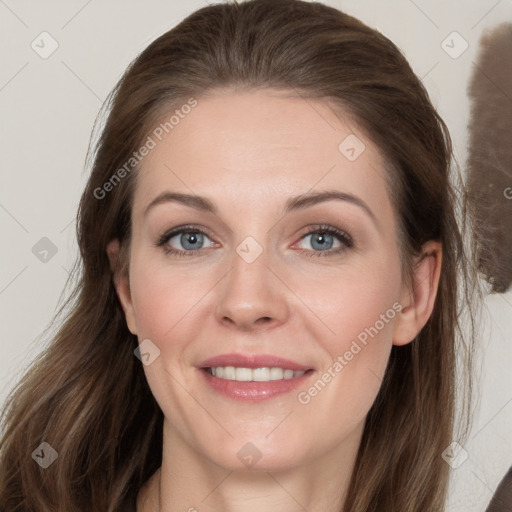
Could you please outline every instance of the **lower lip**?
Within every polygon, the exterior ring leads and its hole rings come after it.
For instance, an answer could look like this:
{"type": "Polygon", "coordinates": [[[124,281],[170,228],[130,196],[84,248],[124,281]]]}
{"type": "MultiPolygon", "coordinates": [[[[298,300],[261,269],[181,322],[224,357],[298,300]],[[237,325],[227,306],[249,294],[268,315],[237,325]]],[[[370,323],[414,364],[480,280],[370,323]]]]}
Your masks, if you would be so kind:
{"type": "Polygon", "coordinates": [[[234,400],[251,402],[271,399],[292,391],[303,385],[313,372],[309,371],[299,377],[262,382],[258,381],[240,381],[218,378],[209,374],[205,369],[200,370],[209,386],[216,392],[234,400]]]}

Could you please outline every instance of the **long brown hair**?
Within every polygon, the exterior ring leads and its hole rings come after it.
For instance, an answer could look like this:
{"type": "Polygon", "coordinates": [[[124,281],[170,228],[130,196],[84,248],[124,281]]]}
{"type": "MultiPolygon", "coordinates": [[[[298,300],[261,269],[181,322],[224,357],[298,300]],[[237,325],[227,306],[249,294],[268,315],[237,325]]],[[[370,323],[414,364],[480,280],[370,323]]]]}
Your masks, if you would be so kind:
{"type": "MultiPolygon", "coordinates": [[[[139,489],[161,464],[163,415],[150,391],[140,362],[133,354],[138,339],[129,332],[113,284],[106,248],[111,239],[120,239],[124,266],[130,239],[131,206],[138,166],[126,168],[121,180],[111,178],[132,158],[162,115],[209,89],[224,87],[270,88],[294,91],[305,98],[324,98],[347,109],[384,155],[388,166],[389,190],[401,226],[401,254],[406,272],[411,272],[411,261],[427,240],[439,240],[443,247],[442,274],[432,317],[413,342],[403,347],[394,346],[379,394],[368,415],[343,512],[438,512],[444,509],[449,469],[441,454],[453,440],[463,442],[454,431],[457,356],[461,356],[462,377],[470,375],[473,335],[461,332],[461,306],[471,305],[467,287],[472,273],[455,213],[460,200],[451,181],[451,143],[447,128],[431,104],[427,92],[397,47],[380,33],[345,13],[319,3],[296,0],[252,0],[213,5],[200,9],[149,45],[131,64],[105,103],[107,117],[89,157],[93,168],[80,203],[77,224],[80,257],[73,272],[77,283],[68,300],[59,330],[11,395],[4,410],[0,458],[0,505],[8,511],[115,512],[128,494],[139,489]],[[58,459],[45,470],[35,463],[30,454],[44,441],[58,452],[58,459]]],[[[462,419],[469,420],[468,399],[464,401],[462,419]]],[[[469,380],[460,399],[470,396],[469,380]]]]}

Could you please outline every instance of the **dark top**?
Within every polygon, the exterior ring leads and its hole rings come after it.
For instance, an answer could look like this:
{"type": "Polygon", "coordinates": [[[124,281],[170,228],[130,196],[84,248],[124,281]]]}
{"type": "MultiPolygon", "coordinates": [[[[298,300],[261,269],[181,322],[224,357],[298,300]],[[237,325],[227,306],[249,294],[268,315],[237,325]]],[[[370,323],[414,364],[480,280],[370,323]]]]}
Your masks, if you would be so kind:
{"type": "Polygon", "coordinates": [[[488,507],[485,512],[512,512],[512,466],[510,468],[499,484],[488,507]]]}

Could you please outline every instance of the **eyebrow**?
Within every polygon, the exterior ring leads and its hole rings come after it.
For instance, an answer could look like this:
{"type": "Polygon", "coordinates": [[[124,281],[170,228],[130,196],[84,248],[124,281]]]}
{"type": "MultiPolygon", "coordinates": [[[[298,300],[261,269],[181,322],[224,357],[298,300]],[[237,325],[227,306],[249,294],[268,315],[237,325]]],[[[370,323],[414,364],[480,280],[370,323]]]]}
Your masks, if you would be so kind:
{"type": "Polygon", "coordinates": [[[213,203],[207,198],[195,195],[165,191],[150,202],[144,211],[144,216],[147,215],[148,211],[157,205],[170,202],[176,202],[195,209],[212,213],[217,215],[217,210],[213,203]]]}
{"type": "Polygon", "coordinates": [[[303,194],[295,197],[289,198],[286,203],[284,209],[284,215],[294,210],[301,210],[320,203],[331,200],[337,200],[347,202],[357,206],[364,210],[371,219],[377,224],[378,224],[376,216],[365,202],[358,197],[352,194],[335,190],[328,190],[319,192],[303,194]]]}
{"type": "MultiPolygon", "coordinates": [[[[363,200],[352,194],[335,190],[328,190],[318,192],[301,194],[301,195],[289,198],[286,202],[283,211],[283,216],[293,211],[302,210],[320,203],[332,200],[337,200],[347,202],[359,207],[378,225],[377,217],[363,200]]],[[[157,205],[170,202],[175,202],[202,211],[217,214],[217,209],[212,201],[202,196],[166,191],[159,195],[151,201],[144,211],[144,217],[148,211],[157,205]]]]}

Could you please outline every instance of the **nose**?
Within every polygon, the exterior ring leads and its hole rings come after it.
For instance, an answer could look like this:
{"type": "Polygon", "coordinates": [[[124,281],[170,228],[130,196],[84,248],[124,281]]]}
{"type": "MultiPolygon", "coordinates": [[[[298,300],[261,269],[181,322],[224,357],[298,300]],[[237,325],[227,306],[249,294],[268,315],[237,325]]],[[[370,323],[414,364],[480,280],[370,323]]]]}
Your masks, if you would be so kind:
{"type": "Polygon", "coordinates": [[[290,292],[276,268],[271,268],[269,256],[265,250],[255,260],[249,263],[234,250],[231,268],[221,285],[216,308],[216,316],[218,321],[230,327],[235,327],[239,330],[249,331],[257,329],[270,329],[286,322],[289,312],[288,296],[290,292]]]}

